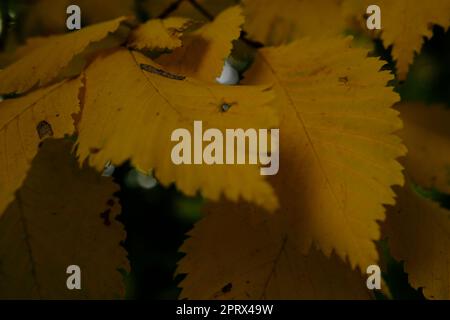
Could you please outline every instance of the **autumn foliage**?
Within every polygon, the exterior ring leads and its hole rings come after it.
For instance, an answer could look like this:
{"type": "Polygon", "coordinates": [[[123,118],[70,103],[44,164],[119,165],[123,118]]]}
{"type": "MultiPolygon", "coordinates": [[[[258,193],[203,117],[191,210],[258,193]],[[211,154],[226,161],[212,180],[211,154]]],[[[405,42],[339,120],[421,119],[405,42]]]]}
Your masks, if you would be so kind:
{"type": "MultiPolygon", "coordinates": [[[[124,298],[125,287],[121,274],[130,270],[126,252],[120,243],[127,237],[117,218],[120,208],[113,179],[101,176],[106,164],[121,166],[127,161],[141,172],[152,175],[165,187],[173,185],[186,196],[200,195],[205,198],[204,216],[195,226],[180,250],[187,255],[179,262],[178,273],[187,275],[180,285],[183,299],[374,299],[374,294],[366,288],[366,267],[383,263],[377,241],[387,239],[393,258],[403,262],[411,287],[422,290],[425,298],[450,299],[450,213],[419,190],[435,190],[449,195],[450,117],[446,106],[404,102],[393,86],[407,79],[415,54],[420,52],[425,37],[432,37],[431,25],[450,26],[450,1],[431,0],[413,5],[407,0],[378,1],[383,13],[383,32],[369,32],[364,28],[366,1],[302,0],[140,1],[139,9],[148,19],[133,16],[137,11],[130,1],[110,1],[105,11],[99,1],[69,1],[81,5],[85,26],[79,31],[64,33],[66,1],[44,0],[32,3],[22,31],[31,36],[38,24],[46,37],[28,37],[23,45],[6,45],[1,56],[0,93],[0,181],[0,298],[124,298]],[[260,176],[258,165],[205,165],[179,166],[172,164],[170,133],[177,128],[190,127],[195,120],[202,120],[207,128],[280,128],[280,172],[272,177],[260,176]],[[65,267],[76,259],[84,269],[86,289],[80,293],[65,290],[65,267]],[[216,83],[226,60],[242,71],[240,84],[228,86],[216,83]],[[373,53],[376,41],[392,49],[392,66],[373,53]],[[221,106],[225,104],[232,106],[225,113],[221,106]],[[58,242],[57,254],[51,249],[58,242]]],[[[389,286],[383,283],[383,295],[390,297],[389,286]]]]}

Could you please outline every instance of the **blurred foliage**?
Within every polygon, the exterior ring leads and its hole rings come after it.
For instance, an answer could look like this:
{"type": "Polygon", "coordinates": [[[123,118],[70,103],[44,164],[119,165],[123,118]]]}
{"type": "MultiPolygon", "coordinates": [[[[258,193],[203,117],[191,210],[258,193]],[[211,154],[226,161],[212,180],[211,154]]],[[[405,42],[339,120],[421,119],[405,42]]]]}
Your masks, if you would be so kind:
{"type": "Polygon", "coordinates": [[[416,58],[413,64],[406,82],[401,85],[398,89],[403,101],[415,101],[426,102],[428,105],[433,103],[450,105],[450,66],[449,62],[450,52],[450,32],[445,30],[439,26],[433,27],[433,37],[426,40],[421,53],[416,58]]]}
{"type": "MultiPolygon", "coordinates": [[[[423,102],[429,105],[434,104],[442,104],[450,107],[450,66],[449,62],[450,52],[450,30],[445,31],[442,27],[436,26],[433,29],[433,37],[430,39],[425,39],[425,43],[420,54],[417,54],[406,81],[399,83],[395,83],[395,89],[401,96],[402,101],[407,102],[423,102]]],[[[389,249],[386,241],[381,241],[380,246],[381,255],[386,262],[385,269],[383,276],[390,289],[391,293],[393,299],[425,299],[421,291],[413,289],[408,282],[408,276],[404,271],[403,262],[399,262],[393,259],[389,253],[389,249]]],[[[444,194],[435,189],[431,190],[424,189],[416,186],[416,191],[422,196],[433,200],[439,203],[444,208],[450,209],[450,195],[444,194]]],[[[388,62],[387,68],[395,71],[395,66],[391,54],[392,48],[384,48],[380,41],[376,41],[375,50],[376,55],[381,57],[388,62]]]]}
{"type": "MultiPolygon", "coordinates": [[[[127,298],[156,299],[176,299],[181,291],[177,286],[184,275],[174,276],[177,263],[182,256],[178,249],[186,238],[186,234],[200,218],[203,201],[200,197],[194,198],[185,197],[173,187],[164,188],[150,178],[145,178],[128,164],[114,170],[114,177],[121,186],[121,190],[118,195],[121,199],[122,211],[120,220],[126,227],[127,239],[123,245],[127,249],[132,271],[124,276],[127,286],[127,298]]],[[[400,94],[403,101],[410,101],[450,105],[450,31],[434,26],[432,39],[426,39],[421,53],[417,54],[406,81],[394,83],[396,91],[400,94]]],[[[46,31],[35,27],[30,34],[24,27],[29,9],[37,0],[20,0],[16,1],[0,0],[0,50],[4,52],[13,50],[29,36],[46,35],[46,31]]],[[[403,268],[403,263],[396,261],[390,256],[387,241],[379,241],[380,252],[385,265],[383,276],[390,289],[392,299],[424,299],[421,290],[415,290],[408,283],[408,277],[403,268]]],[[[252,58],[251,51],[244,41],[237,42],[230,60],[233,66],[241,73],[248,68],[252,58]]],[[[428,190],[416,188],[417,193],[438,202],[445,208],[450,209],[450,195],[441,193],[437,190],[428,190]]],[[[396,70],[391,54],[392,48],[384,48],[381,41],[375,41],[374,54],[387,61],[387,69],[396,70]]],[[[147,0],[135,0],[135,15],[143,21],[156,15],[149,8],[147,0]]],[[[359,33],[351,33],[355,38],[356,42],[363,46],[370,44],[370,40],[359,33]]],[[[378,299],[387,298],[379,294],[378,299]]]]}
{"type": "Polygon", "coordinates": [[[183,256],[178,251],[185,238],[185,234],[200,217],[200,208],[203,201],[199,198],[189,198],[184,196],[173,187],[166,189],[157,184],[152,188],[144,188],[140,186],[137,172],[127,164],[115,170],[114,177],[121,186],[120,196],[122,207],[122,213],[120,220],[126,225],[127,239],[124,245],[128,252],[131,266],[131,273],[126,275],[127,287],[127,298],[132,299],[136,298],[149,299],[176,299],[179,293],[177,285],[183,276],[174,277],[177,261],[183,256]]]}

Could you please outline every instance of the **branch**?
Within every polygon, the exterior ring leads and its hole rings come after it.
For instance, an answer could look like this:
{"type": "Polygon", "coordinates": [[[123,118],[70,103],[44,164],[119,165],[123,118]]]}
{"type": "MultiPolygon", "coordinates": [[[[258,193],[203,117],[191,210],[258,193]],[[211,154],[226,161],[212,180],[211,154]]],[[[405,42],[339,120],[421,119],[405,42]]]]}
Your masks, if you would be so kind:
{"type": "Polygon", "coordinates": [[[158,17],[159,19],[163,19],[166,18],[175,11],[177,10],[180,5],[184,0],[177,0],[167,7],[158,17]]]}
{"type": "Polygon", "coordinates": [[[209,20],[212,21],[214,20],[214,16],[211,14],[204,8],[199,4],[198,4],[196,0],[188,0],[191,5],[204,16],[209,20]]]}

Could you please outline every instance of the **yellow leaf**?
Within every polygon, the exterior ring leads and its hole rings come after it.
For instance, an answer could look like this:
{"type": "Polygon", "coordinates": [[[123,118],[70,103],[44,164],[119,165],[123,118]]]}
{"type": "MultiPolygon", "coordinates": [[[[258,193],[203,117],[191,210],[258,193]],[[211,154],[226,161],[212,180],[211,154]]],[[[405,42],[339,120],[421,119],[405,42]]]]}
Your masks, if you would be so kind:
{"type": "Polygon", "coordinates": [[[344,33],[351,25],[352,19],[356,18],[362,22],[363,28],[366,28],[363,17],[369,4],[380,5],[382,26],[381,34],[385,47],[393,46],[392,56],[397,62],[397,72],[399,79],[404,80],[413,61],[415,52],[420,52],[423,42],[423,37],[432,37],[431,24],[437,24],[447,28],[450,23],[450,2],[446,0],[434,0],[412,4],[410,0],[382,0],[375,2],[367,0],[362,1],[356,0],[317,0],[313,1],[305,0],[281,0],[277,1],[265,0],[243,0],[247,21],[244,28],[252,38],[267,45],[276,45],[290,42],[303,37],[326,37],[344,33]]]}
{"type": "Polygon", "coordinates": [[[126,235],[123,228],[115,218],[121,208],[113,195],[118,189],[111,179],[103,178],[90,168],[80,169],[75,158],[70,155],[72,144],[62,140],[47,140],[34,160],[29,174],[23,186],[17,193],[16,200],[10,205],[5,214],[0,220],[0,297],[11,299],[108,299],[124,297],[124,286],[122,277],[118,269],[128,270],[126,251],[119,245],[126,235]],[[65,272],[70,265],[78,265],[81,269],[81,290],[67,290],[66,281],[70,275],[65,272]]]}
{"type": "Polygon", "coordinates": [[[181,249],[186,255],[179,264],[178,273],[188,273],[181,284],[182,290],[181,298],[200,299],[364,299],[370,298],[365,279],[357,272],[353,271],[334,254],[329,259],[316,249],[311,249],[306,256],[296,244],[297,232],[285,224],[284,211],[273,215],[267,215],[246,204],[234,205],[227,203],[221,203],[208,208],[206,217],[195,226],[181,249]]]}
{"type": "Polygon", "coordinates": [[[134,14],[134,0],[109,0],[106,2],[103,0],[39,0],[34,2],[31,6],[27,8],[27,15],[22,24],[23,32],[29,36],[63,33],[67,31],[66,21],[69,16],[66,12],[67,7],[71,5],[77,5],[81,8],[82,27],[92,24],[110,20],[122,16],[129,16],[134,14]]]}
{"type": "Polygon", "coordinates": [[[51,37],[38,37],[34,38],[30,38],[26,40],[26,43],[20,46],[15,46],[8,50],[3,51],[0,55],[0,68],[4,68],[8,65],[26,56],[39,47],[45,44],[51,37]]]}
{"type": "Polygon", "coordinates": [[[144,49],[149,50],[167,49],[172,50],[181,46],[182,44],[180,38],[191,23],[190,19],[182,18],[169,18],[165,19],[158,19],[150,20],[132,32],[129,46],[140,50],[144,49]]]}
{"type": "Polygon", "coordinates": [[[232,42],[239,38],[242,25],[244,21],[242,10],[239,6],[234,6],[221,13],[213,22],[205,25],[196,31],[183,37],[183,46],[173,51],[172,54],[162,56],[156,61],[173,73],[181,74],[196,78],[205,81],[214,81],[220,76],[225,60],[229,55],[233,47],[232,42]]]}
{"type": "Polygon", "coordinates": [[[413,3],[409,0],[381,0],[377,2],[382,12],[382,37],[385,47],[393,46],[392,54],[397,63],[397,71],[398,77],[402,80],[406,78],[410,65],[413,61],[415,52],[420,52],[423,42],[423,37],[431,37],[432,33],[431,24],[437,24],[447,28],[450,24],[450,1],[446,0],[431,0],[423,2],[415,2],[413,3]]]}
{"type": "Polygon", "coordinates": [[[450,113],[445,107],[439,106],[426,106],[419,103],[403,103],[396,106],[400,113],[405,125],[404,129],[399,134],[409,150],[408,155],[403,161],[413,182],[425,188],[434,188],[442,192],[450,193],[450,113]]]}
{"type": "Polygon", "coordinates": [[[44,139],[49,137],[60,138],[73,133],[74,129],[72,114],[79,112],[78,92],[82,82],[78,79],[66,82],[62,82],[53,86],[35,91],[21,98],[6,100],[0,103],[0,217],[8,204],[13,200],[14,193],[21,185],[25,178],[31,162],[38,150],[39,143],[44,139]]]}
{"type": "Polygon", "coordinates": [[[275,110],[269,105],[273,98],[272,92],[268,91],[266,86],[241,86],[233,87],[204,83],[189,78],[178,80],[167,78],[151,60],[141,54],[122,49],[108,56],[99,58],[86,70],[86,89],[85,104],[79,130],[78,152],[81,161],[90,156],[90,163],[100,170],[109,160],[114,164],[120,164],[129,159],[143,172],[148,172],[153,169],[157,178],[166,186],[175,182],[179,189],[189,195],[195,195],[199,190],[207,198],[218,199],[222,192],[231,200],[237,200],[239,196],[250,202],[254,202],[269,209],[274,209],[277,205],[277,200],[270,185],[260,176],[258,167],[253,165],[173,165],[171,158],[171,148],[176,144],[171,141],[171,134],[175,129],[184,128],[192,132],[193,123],[196,119],[203,121],[204,131],[208,128],[216,128],[224,132],[226,128],[271,128],[277,126],[278,120],[275,110]],[[153,67],[153,72],[142,70],[141,64],[153,67]],[[224,103],[232,106],[226,113],[222,109],[224,103]]]}
{"type": "MultiPolygon", "coordinates": [[[[56,79],[51,82],[56,82],[63,79],[75,77],[75,76],[79,75],[89,62],[101,51],[106,51],[113,48],[119,47],[127,39],[129,32],[129,27],[121,26],[115,33],[110,34],[100,41],[92,43],[85,48],[82,53],[73,57],[69,64],[60,71],[56,79]]],[[[5,55],[5,59],[2,61],[7,63],[7,65],[17,61],[27,56],[31,56],[36,49],[48,46],[53,46],[55,42],[61,37],[59,36],[51,36],[47,37],[28,38],[24,45],[18,47],[16,50],[5,55]]]]}
{"type": "Polygon", "coordinates": [[[15,93],[23,93],[37,86],[43,86],[52,82],[66,68],[75,57],[83,52],[90,44],[101,41],[107,37],[109,33],[117,31],[121,25],[128,18],[120,18],[115,20],[85,28],[79,31],[70,33],[65,35],[52,37],[50,41],[46,41],[45,44],[40,46],[18,61],[0,72],[0,94],[15,93]]]}
{"type": "Polygon", "coordinates": [[[306,253],[314,242],[328,257],[334,248],[341,259],[349,258],[352,267],[359,266],[364,269],[377,262],[378,255],[373,241],[381,237],[377,220],[385,220],[383,204],[394,204],[394,194],[390,186],[403,184],[402,168],[395,159],[407,152],[398,137],[392,134],[402,126],[397,111],[390,108],[399,98],[386,84],[393,77],[387,72],[378,72],[384,63],[376,58],[367,58],[367,50],[351,48],[351,39],[330,38],[325,40],[308,40],[298,41],[283,47],[262,49],[253,66],[245,76],[246,82],[252,84],[273,83],[277,97],[276,104],[281,114],[280,135],[280,173],[271,181],[281,202],[279,213],[285,217],[286,225],[293,235],[292,240],[300,250],[306,253]]]}
{"type": "Polygon", "coordinates": [[[389,208],[385,228],[392,254],[396,259],[404,261],[405,270],[408,274],[411,285],[415,288],[423,288],[423,293],[427,299],[450,299],[450,266],[448,262],[450,258],[450,211],[440,208],[438,204],[428,199],[423,198],[411,189],[411,183],[403,188],[397,188],[397,206],[389,208]]]}
{"type": "Polygon", "coordinates": [[[393,255],[396,259],[405,261],[405,270],[409,275],[409,279],[413,287],[422,288],[425,296],[431,299],[450,299],[450,267],[448,262],[450,258],[450,211],[440,208],[438,204],[422,197],[412,190],[413,183],[426,188],[437,188],[441,191],[448,192],[449,188],[450,144],[449,143],[450,133],[448,125],[450,118],[450,111],[438,106],[427,106],[420,104],[403,103],[396,107],[401,113],[405,127],[400,133],[409,151],[407,156],[403,161],[409,182],[405,187],[396,189],[398,199],[395,207],[389,207],[385,229],[393,255]]]}
{"type": "Polygon", "coordinates": [[[339,0],[279,0],[275,1],[271,0],[243,0],[244,12],[247,18],[244,28],[249,34],[250,37],[258,41],[267,45],[277,45],[287,43],[305,36],[316,38],[328,37],[340,34],[344,31],[346,24],[345,12],[339,0]]]}

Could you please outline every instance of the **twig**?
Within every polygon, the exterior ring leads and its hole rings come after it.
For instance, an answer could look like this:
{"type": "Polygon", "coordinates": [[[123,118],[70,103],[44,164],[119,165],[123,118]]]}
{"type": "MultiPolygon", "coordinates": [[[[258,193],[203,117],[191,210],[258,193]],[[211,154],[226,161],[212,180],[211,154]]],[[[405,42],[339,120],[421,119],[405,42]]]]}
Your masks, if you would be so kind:
{"type": "Polygon", "coordinates": [[[211,14],[204,8],[194,0],[188,0],[191,5],[204,16],[209,20],[212,21],[214,20],[214,16],[211,14]]]}
{"type": "Polygon", "coordinates": [[[179,6],[184,0],[176,0],[178,1],[174,2],[165,9],[158,17],[159,19],[163,19],[167,17],[172,13],[177,10],[179,6]]]}

